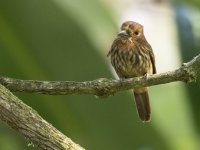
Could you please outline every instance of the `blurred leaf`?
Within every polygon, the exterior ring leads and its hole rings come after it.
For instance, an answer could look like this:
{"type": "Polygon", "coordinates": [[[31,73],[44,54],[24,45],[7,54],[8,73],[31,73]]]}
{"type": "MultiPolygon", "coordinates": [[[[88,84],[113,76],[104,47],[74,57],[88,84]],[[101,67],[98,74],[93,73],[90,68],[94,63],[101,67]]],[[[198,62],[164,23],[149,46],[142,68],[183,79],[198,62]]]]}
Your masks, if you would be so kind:
{"type": "Polygon", "coordinates": [[[107,40],[113,39],[112,34],[117,31],[116,30],[116,24],[114,24],[113,20],[109,15],[110,11],[101,3],[97,0],[77,0],[73,1],[67,0],[51,0],[53,1],[65,12],[70,15],[83,30],[90,40],[94,45],[95,46],[99,46],[96,48],[105,48],[104,46],[107,40]]]}
{"type": "MultiPolygon", "coordinates": [[[[110,13],[103,4],[98,1],[90,0],[61,1],[37,0],[32,1],[22,0],[11,2],[3,0],[0,6],[0,43],[1,53],[0,58],[1,62],[0,67],[2,74],[0,75],[29,79],[52,80],[74,80],[78,81],[91,80],[102,77],[111,77],[110,72],[105,63],[105,60],[100,57],[98,50],[102,49],[106,47],[107,40],[110,40],[116,30],[116,26],[110,13]]],[[[169,148],[162,136],[152,124],[142,124],[138,119],[132,97],[128,93],[124,92],[108,98],[106,100],[98,99],[93,96],[77,96],[73,95],[67,96],[50,96],[16,93],[26,103],[35,109],[46,119],[56,127],[78,143],[87,149],[93,149],[97,150],[108,149],[124,150],[125,149],[143,149],[168,150],[169,148]]],[[[18,135],[13,135],[11,143],[19,142],[18,135]]],[[[28,143],[22,142],[20,149],[25,149],[23,144],[25,144],[29,150],[28,143]]],[[[4,148],[0,144],[0,149],[4,148]]],[[[16,147],[11,147],[16,150],[16,147]]]]}
{"type": "Polygon", "coordinates": [[[200,1],[198,0],[173,0],[179,4],[181,3],[184,4],[196,7],[196,8],[200,9],[200,1]]]}
{"type": "MultiPolygon", "coordinates": [[[[179,39],[181,50],[182,59],[184,62],[189,60],[193,58],[195,56],[199,54],[200,50],[200,46],[196,44],[200,44],[199,43],[195,43],[194,31],[193,27],[193,23],[197,23],[195,22],[191,22],[192,12],[190,7],[178,6],[176,8],[177,17],[176,15],[178,29],[179,39]]],[[[196,127],[198,130],[198,135],[200,132],[200,121],[199,117],[200,115],[200,111],[199,107],[200,103],[199,101],[200,93],[199,94],[200,89],[199,84],[200,86],[200,82],[199,77],[196,83],[186,84],[185,86],[187,90],[187,91],[189,102],[188,102],[191,108],[191,109],[194,119],[196,127]]],[[[194,20],[198,22],[199,24],[198,20],[194,20]]]]}

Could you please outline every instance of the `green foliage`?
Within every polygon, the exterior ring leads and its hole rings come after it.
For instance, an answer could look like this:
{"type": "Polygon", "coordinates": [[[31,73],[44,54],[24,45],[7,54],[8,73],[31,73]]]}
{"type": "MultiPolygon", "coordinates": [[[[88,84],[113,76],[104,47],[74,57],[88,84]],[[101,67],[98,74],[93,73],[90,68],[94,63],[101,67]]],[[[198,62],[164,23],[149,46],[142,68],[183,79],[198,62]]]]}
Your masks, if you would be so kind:
{"type": "MultiPolygon", "coordinates": [[[[13,77],[23,79],[58,80],[74,80],[78,81],[91,80],[103,77],[111,78],[112,76],[105,62],[105,56],[102,57],[99,51],[104,49],[108,45],[117,29],[116,24],[109,11],[103,4],[96,0],[41,0],[34,0],[30,1],[24,0],[13,0],[9,1],[3,0],[0,3],[0,64],[1,76],[13,77]]],[[[166,133],[173,131],[168,129],[169,127],[161,116],[155,114],[155,122],[148,124],[143,124],[139,121],[134,106],[133,97],[127,91],[105,99],[101,99],[90,96],[83,95],[79,96],[74,95],[64,96],[50,96],[30,94],[14,93],[27,104],[37,110],[39,114],[73,140],[77,143],[89,150],[120,150],[139,149],[168,150],[172,147],[175,136],[166,133]]],[[[0,149],[12,150],[31,149],[38,149],[35,147],[28,147],[29,143],[15,132],[10,130],[4,123],[0,122],[0,149]]],[[[159,113],[159,107],[154,111],[159,113]]],[[[155,93],[159,89],[152,89],[155,93]]],[[[169,129],[179,128],[176,126],[169,129]]],[[[184,126],[186,130],[190,127],[184,126]]],[[[163,104],[160,108],[164,108],[163,104]]],[[[159,93],[164,96],[162,92],[159,93]]]]}

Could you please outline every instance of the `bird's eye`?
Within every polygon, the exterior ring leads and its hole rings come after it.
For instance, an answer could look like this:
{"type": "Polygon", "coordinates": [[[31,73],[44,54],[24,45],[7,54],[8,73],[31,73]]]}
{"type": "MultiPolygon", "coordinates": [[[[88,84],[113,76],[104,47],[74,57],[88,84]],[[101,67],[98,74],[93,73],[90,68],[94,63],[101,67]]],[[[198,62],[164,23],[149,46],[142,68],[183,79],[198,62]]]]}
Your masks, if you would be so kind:
{"type": "Polygon", "coordinates": [[[140,34],[138,33],[140,32],[136,31],[133,33],[138,36],[140,34]]]}

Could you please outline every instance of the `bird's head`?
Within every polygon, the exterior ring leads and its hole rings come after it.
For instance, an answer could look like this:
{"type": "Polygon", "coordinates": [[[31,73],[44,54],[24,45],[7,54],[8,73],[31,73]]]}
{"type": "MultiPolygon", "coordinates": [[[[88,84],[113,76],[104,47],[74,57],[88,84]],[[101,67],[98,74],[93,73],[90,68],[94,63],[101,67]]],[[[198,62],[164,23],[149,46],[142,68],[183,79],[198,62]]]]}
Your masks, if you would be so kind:
{"type": "Polygon", "coordinates": [[[140,24],[133,21],[127,21],[123,23],[121,27],[121,31],[118,33],[118,36],[124,36],[135,37],[137,38],[145,36],[143,34],[143,26],[140,24]]]}

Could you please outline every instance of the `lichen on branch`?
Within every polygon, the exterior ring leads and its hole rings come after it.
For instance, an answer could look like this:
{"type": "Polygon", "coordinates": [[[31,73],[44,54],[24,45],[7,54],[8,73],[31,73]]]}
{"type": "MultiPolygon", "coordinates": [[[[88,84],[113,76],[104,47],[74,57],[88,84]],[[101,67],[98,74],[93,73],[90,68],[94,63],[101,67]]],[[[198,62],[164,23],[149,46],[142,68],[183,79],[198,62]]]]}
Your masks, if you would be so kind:
{"type": "Polygon", "coordinates": [[[150,75],[146,78],[147,77],[140,77],[121,80],[116,80],[103,78],[92,81],[77,82],[73,81],[47,81],[27,80],[23,80],[5,77],[0,77],[0,119],[6,123],[11,127],[21,133],[35,145],[41,149],[58,150],[83,150],[83,148],[74,142],[47,122],[35,111],[24,103],[9,91],[18,92],[39,93],[53,95],[81,94],[90,94],[100,96],[108,96],[120,91],[132,89],[136,87],[141,87],[150,86],[172,82],[179,81],[187,82],[191,82],[195,81],[198,75],[200,68],[200,54],[193,59],[187,63],[185,63],[179,68],[175,70],[159,74],[150,75]]]}
{"type": "Polygon", "coordinates": [[[102,78],[91,81],[78,82],[72,81],[47,81],[27,80],[23,80],[5,77],[0,77],[0,83],[13,92],[20,92],[37,93],[53,95],[57,95],[80,94],[89,94],[96,95],[100,97],[104,97],[107,96],[112,95],[117,92],[132,89],[136,87],[141,87],[150,86],[172,82],[178,81],[189,82],[195,81],[197,77],[198,72],[200,69],[200,54],[193,59],[187,63],[185,63],[179,68],[175,70],[159,74],[149,75],[148,78],[143,77],[139,77],[121,80],[117,80],[102,78]]]}
{"type": "Polygon", "coordinates": [[[29,142],[30,142],[35,146],[39,147],[40,149],[49,150],[84,150],[83,148],[64,135],[64,134],[59,131],[49,123],[42,118],[37,112],[25,104],[19,99],[15,96],[7,89],[0,84],[0,120],[4,121],[6,123],[11,127],[19,132],[27,138],[29,142]]]}

